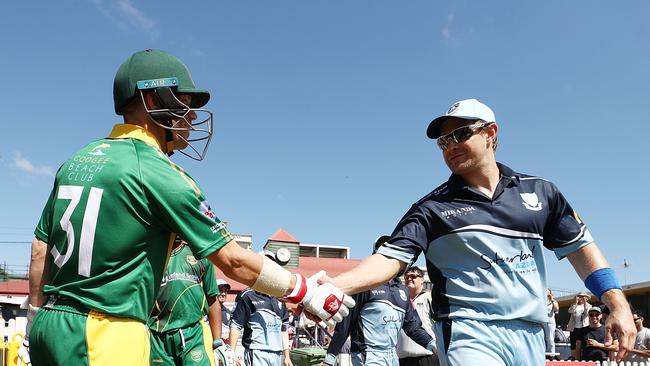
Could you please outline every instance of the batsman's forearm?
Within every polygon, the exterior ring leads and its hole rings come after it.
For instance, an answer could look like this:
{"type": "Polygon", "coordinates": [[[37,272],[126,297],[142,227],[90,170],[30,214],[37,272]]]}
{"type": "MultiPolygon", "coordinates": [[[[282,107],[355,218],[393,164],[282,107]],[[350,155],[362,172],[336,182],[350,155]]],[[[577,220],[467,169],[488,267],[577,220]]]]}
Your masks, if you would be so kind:
{"type": "Polygon", "coordinates": [[[49,284],[49,273],[46,260],[48,249],[48,244],[36,238],[32,240],[31,255],[29,271],[29,301],[32,306],[39,307],[45,303],[46,299],[43,290],[44,285],[49,284]]]}

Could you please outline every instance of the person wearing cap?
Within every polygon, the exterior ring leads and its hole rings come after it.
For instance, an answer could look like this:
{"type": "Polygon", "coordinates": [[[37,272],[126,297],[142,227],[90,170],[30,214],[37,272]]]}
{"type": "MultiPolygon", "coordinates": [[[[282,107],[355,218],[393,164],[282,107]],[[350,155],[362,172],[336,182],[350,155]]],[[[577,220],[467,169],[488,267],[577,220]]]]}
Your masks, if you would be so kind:
{"type": "Polygon", "coordinates": [[[150,365],[149,333],[145,326],[160,287],[168,254],[177,235],[185,240],[196,259],[208,258],[230,278],[258,290],[302,305],[315,316],[333,322],[340,321],[353,304],[350,298],[330,284],[319,286],[315,278],[309,280],[301,275],[291,273],[274,262],[240,247],[226,226],[213,211],[203,191],[183,168],[169,159],[176,152],[198,160],[204,159],[212,134],[212,114],[205,106],[210,98],[210,92],[196,87],[187,66],[174,55],[158,50],[144,50],[130,55],[118,68],[113,85],[114,110],[125,122],[114,126],[108,137],[91,142],[74,153],[57,171],[53,187],[36,228],[32,248],[29,276],[28,333],[23,348],[30,347],[32,365],[81,365],[89,362],[93,365],[150,365]]]}
{"type": "MultiPolygon", "coordinates": [[[[242,335],[242,345],[244,349],[244,365],[249,366],[260,366],[264,365],[271,366],[292,366],[290,355],[290,347],[288,331],[288,313],[286,305],[277,298],[257,291],[251,288],[247,288],[237,295],[230,325],[230,335],[228,341],[232,350],[236,351],[238,339],[242,335]]],[[[261,254],[280,265],[285,265],[288,261],[281,261],[271,250],[264,250],[261,254]]]]}
{"type": "Polygon", "coordinates": [[[427,136],[435,140],[451,173],[448,180],[412,205],[397,225],[388,241],[356,267],[331,279],[324,278],[350,294],[371,288],[393,277],[415,262],[420,254],[424,253],[432,286],[432,299],[437,348],[442,365],[545,365],[543,325],[546,321],[546,268],[543,252],[544,248],[552,250],[558,259],[567,257],[589,290],[611,309],[606,328],[619,339],[619,359],[632,346],[635,332],[628,304],[613,271],[597,246],[588,228],[556,186],[546,179],[517,172],[496,159],[499,127],[494,112],[485,104],[474,98],[454,102],[444,115],[431,121],[427,129],[427,136]]]}
{"type": "Polygon", "coordinates": [[[185,242],[177,238],[171,251],[160,289],[148,322],[151,335],[151,362],[155,365],[193,365],[216,366],[213,354],[213,340],[221,339],[221,305],[217,300],[218,290],[214,265],[207,259],[196,259],[185,242]],[[203,320],[207,315],[208,323],[203,320]]]}
{"type": "Polygon", "coordinates": [[[231,287],[229,283],[223,279],[217,279],[217,286],[219,290],[219,294],[217,298],[220,304],[221,308],[221,322],[222,326],[221,337],[226,343],[229,336],[230,320],[232,316],[232,311],[224,304],[227,298],[227,294],[231,287]]]}
{"type": "Polygon", "coordinates": [[[575,297],[575,302],[569,307],[568,312],[570,316],[567,328],[570,333],[570,345],[572,357],[577,360],[580,356],[584,335],[589,327],[589,320],[588,313],[592,306],[588,301],[591,296],[585,292],[580,292],[575,297]]]}
{"type": "MultiPolygon", "coordinates": [[[[424,273],[418,266],[411,266],[404,272],[404,282],[409,291],[410,301],[414,306],[424,329],[430,336],[435,338],[433,331],[434,323],[431,314],[432,301],[431,296],[431,292],[424,288],[424,273]]],[[[435,349],[429,350],[421,346],[407,336],[404,331],[400,331],[396,347],[396,351],[399,358],[400,366],[438,366],[439,362],[435,349]]]]}
{"type": "Polygon", "coordinates": [[[580,360],[585,361],[604,361],[608,360],[610,354],[617,350],[617,341],[615,338],[610,344],[606,344],[605,338],[606,336],[606,328],[601,324],[600,319],[602,315],[601,307],[593,306],[588,310],[588,327],[586,327],[583,337],[583,341],[584,343],[581,349],[581,355],[580,360]]]}
{"type": "MultiPolygon", "coordinates": [[[[351,357],[353,366],[373,365],[392,366],[398,366],[400,362],[395,348],[401,330],[420,347],[431,354],[435,346],[434,340],[423,327],[419,316],[410,300],[406,286],[400,282],[398,278],[394,278],[378,287],[354,295],[356,306],[352,310],[349,316],[336,326],[323,363],[328,366],[336,366],[339,353],[347,338],[351,337],[351,357]]],[[[376,239],[374,248],[378,248],[389,236],[385,235],[376,239]]]]}

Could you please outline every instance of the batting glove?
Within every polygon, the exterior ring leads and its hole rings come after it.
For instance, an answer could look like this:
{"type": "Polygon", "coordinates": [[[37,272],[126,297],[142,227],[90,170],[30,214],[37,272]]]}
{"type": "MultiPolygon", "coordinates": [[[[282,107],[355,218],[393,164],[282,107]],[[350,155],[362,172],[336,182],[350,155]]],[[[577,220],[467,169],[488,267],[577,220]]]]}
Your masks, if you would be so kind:
{"type": "Polygon", "coordinates": [[[31,366],[30,354],[29,353],[29,341],[26,339],[24,339],[21,345],[18,350],[18,356],[22,362],[26,365],[31,366]]]}
{"type": "Polygon", "coordinates": [[[235,358],[235,353],[229,345],[224,343],[222,339],[218,339],[213,342],[213,348],[215,361],[217,365],[226,366],[235,366],[236,364],[235,358]]]}
{"type": "Polygon", "coordinates": [[[296,277],[296,284],[292,292],[284,299],[289,302],[302,304],[306,311],[320,318],[329,326],[333,326],[349,314],[349,309],[355,305],[355,301],[349,296],[345,294],[339,289],[330,283],[318,285],[318,279],[326,274],[323,270],[307,279],[303,276],[299,274],[294,274],[296,277]]]}

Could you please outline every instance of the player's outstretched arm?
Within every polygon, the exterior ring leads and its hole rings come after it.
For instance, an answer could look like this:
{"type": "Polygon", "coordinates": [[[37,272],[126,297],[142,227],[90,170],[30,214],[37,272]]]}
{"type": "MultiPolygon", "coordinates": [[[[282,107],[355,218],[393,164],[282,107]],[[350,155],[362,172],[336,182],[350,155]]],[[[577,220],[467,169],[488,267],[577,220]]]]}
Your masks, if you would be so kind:
{"type": "Polygon", "coordinates": [[[253,290],[277,297],[289,302],[303,305],[308,312],[333,325],[349,313],[348,308],[354,306],[354,300],[331,284],[319,284],[317,280],[324,275],[320,273],[308,279],[300,274],[293,274],[282,267],[266,256],[262,256],[242,248],[233,240],[209,256],[210,260],[230,278],[250,286],[253,290]]]}
{"type": "Polygon", "coordinates": [[[405,267],[406,263],[398,261],[397,259],[389,258],[380,254],[373,254],[365,259],[357,266],[330,279],[331,283],[349,295],[372,289],[384,283],[397,276],[405,267]]]}
{"type": "Polygon", "coordinates": [[[607,331],[605,341],[606,346],[612,345],[614,333],[618,341],[617,363],[621,361],[628,351],[634,348],[636,330],[629,305],[607,261],[595,243],[592,243],[568,255],[567,257],[588,289],[602,301],[611,310],[605,324],[607,331]]]}

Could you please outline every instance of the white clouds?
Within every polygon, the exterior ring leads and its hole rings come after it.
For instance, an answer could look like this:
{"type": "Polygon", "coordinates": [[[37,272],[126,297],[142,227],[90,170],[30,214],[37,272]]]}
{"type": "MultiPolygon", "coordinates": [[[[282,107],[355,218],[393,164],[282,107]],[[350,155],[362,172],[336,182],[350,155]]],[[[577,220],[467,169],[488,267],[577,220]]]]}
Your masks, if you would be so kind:
{"type": "Polygon", "coordinates": [[[440,32],[442,38],[445,43],[449,43],[452,37],[452,28],[454,20],[454,13],[452,12],[453,13],[449,13],[447,17],[447,21],[443,27],[440,32]]]}
{"type": "Polygon", "coordinates": [[[55,170],[51,167],[43,165],[35,165],[20,153],[18,151],[15,155],[13,163],[14,167],[20,170],[30,174],[35,175],[54,176],[55,170]]]}
{"type": "Polygon", "coordinates": [[[100,12],[112,22],[118,28],[124,31],[137,31],[142,33],[152,40],[157,39],[160,35],[160,31],[156,22],[146,16],[146,14],[140,10],[129,0],[123,0],[109,1],[105,3],[101,0],[91,0],[100,12]]]}

